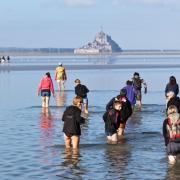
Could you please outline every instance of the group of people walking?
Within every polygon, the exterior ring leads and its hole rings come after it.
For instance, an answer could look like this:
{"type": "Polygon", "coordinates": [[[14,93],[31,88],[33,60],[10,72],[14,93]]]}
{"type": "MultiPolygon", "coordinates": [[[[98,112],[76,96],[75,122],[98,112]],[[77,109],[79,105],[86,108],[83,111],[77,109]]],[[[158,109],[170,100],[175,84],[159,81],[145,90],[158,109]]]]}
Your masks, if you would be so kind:
{"type": "Polygon", "coordinates": [[[167,147],[167,151],[168,157],[170,163],[175,163],[177,158],[177,156],[180,152],[180,109],[180,99],[178,96],[179,90],[179,86],[176,81],[176,78],[173,76],[171,76],[167,85],[166,86],[165,90],[166,104],[166,117],[163,123],[163,134],[165,142],[165,146],[167,147]]]}
{"type": "MultiPolygon", "coordinates": [[[[107,143],[113,144],[117,144],[119,139],[124,135],[124,132],[128,118],[132,115],[135,105],[140,110],[142,106],[142,84],[144,87],[144,93],[147,94],[147,85],[145,81],[141,78],[138,72],[135,72],[131,80],[126,81],[126,86],[121,89],[119,94],[108,102],[106,106],[106,110],[102,117],[104,121],[105,125],[105,133],[107,137],[107,143]]],[[[171,76],[167,85],[165,89],[166,105],[166,118],[163,123],[163,133],[167,150],[168,157],[170,162],[176,162],[176,157],[180,152],[180,100],[178,96],[179,91],[179,87],[174,76],[171,76]]],[[[90,90],[84,85],[82,85],[80,79],[75,79],[75,96],[72,101],[72,105],[68,106],[65,110],[62,117],[62,121],[64,122],[63,130],[64,134],[65,147],[68,148],[72,147],[74,149],[78,148],[80,139],[81,131],[80,125],[86,121],[87,116],[83,116],[82,113],[88,114],[88,99],[87,94],[90,90]]],[[[49,99],[52,93],[54,97],[54,89],[52,80],[49,72],[47,72],[40,82],[38,89],[38,96],[41,92],[42,100],[42,107],[49,107],[49,99]]],[[[55,79],[57,82],[59,91],[64,91],[64,83],[67,78],[65,69],[60,62],[55,71],[55,79]]]]}

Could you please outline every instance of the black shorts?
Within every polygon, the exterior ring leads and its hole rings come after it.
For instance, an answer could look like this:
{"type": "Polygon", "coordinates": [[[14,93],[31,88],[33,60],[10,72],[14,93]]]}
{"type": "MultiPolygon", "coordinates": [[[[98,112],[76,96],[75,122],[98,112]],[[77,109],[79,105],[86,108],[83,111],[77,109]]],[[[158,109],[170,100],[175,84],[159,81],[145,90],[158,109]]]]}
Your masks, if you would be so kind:
{"type": "Polygon", "coordinates": [[[41,90],[41,96],[43,97],[47,97],[45,96],[50,97],[51,95],[51,94],[50,90],[46,89],[42,89],[44,90],[41,90]]]}

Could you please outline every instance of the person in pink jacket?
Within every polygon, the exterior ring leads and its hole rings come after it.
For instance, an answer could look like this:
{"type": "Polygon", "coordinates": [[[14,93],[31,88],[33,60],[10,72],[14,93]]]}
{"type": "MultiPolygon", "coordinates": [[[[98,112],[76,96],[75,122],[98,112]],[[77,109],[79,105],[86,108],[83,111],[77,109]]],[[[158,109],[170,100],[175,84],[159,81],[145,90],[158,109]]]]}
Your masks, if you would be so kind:
{"type": "Polygon", "coordinates": [[[41,92],[42,102],[42,107],[49,107],[49,102],[51,94],[51,91],[54,97],[54,88],[52,80],[49,72],[47,72],[43,78],[41,80],[38,87],[38,97],[41,92]]]}

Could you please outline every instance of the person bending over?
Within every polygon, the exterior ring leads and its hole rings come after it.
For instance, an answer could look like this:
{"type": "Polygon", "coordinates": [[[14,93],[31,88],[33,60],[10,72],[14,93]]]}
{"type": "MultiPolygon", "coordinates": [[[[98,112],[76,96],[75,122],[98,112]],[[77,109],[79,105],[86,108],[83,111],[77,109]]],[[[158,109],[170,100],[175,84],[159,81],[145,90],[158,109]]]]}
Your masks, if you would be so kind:
{"type": "Polygon", "coordinates": [[[118,122],[120,118],[120,111],[122,107],[122,103],[121,105],[120,101],[117,100],[113,102],[113,107],[114,108],[110,109],[104,113],[103,118],[103,119],[105,123],[105,132],[107,136],[107,143],[112,144],[117,144],[118,139],[117,130],[119,126],[118,127],[118,122]]]}

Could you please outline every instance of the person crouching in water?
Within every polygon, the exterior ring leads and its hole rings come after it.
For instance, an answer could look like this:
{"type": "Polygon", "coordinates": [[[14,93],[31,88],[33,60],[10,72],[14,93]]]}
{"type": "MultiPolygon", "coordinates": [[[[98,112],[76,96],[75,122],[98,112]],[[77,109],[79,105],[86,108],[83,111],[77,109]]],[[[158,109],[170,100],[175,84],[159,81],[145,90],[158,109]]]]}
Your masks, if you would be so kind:
{"type": "Polygon", "coordinates": [[[180,152],[180,114],[179,114],[177,109],[176,106],[172,105],[168,107],[167,113],[167,117],[164,121],[163,124],[163,134],[165,142],[165,144],[167,147],[167,151],[169,162],[169,163],[174,164],[176,161],[176,157],[180,152]]]}
{"type": "Polygon", "coordinates": [[[120,100],[117,100],[113,102],[113,107],[114,108],[110,109],[104,113],[103,118],[103,119],[105,123],[105,132],[107,136],[107,143],[110,144],[117,144],[118,140],[117,130],[119,126],[118,127],[118,123],[120,116],[120,111],[122,107],[122,104],[118,101],[120,100]]]}
{"type": "Polygon", "coordinates": [[[52,80],[49,72],[47,72],[43,78],[41,80],[38,87],[38,93],[37,93],[39,97],[39,95],[41,91],[42,101],[42,107],[45,108],[49,107],[49,103],[51,94],[51,91],[54,97],[54,88],[52,80]]]}
{"type": "Polygon", "coordinates": [[[120,91],[120,95],[118,95],[118,96],[111,99],[106,106],[106,111],[108,111],[108,110],[113,108],[113,103],[117,100],[121,103],[122,103],[121,115],[121,119],[119,123],[118,134],[118,136],[120,136],[124,135],[124,131],[126,123],[128,119],[132,114],[132,109],[131,104],[126,95],[127,95],[127,93],[126,89],[121,89],[120,91]]]}
{"type": "Polygon", "coordinates": [[[66,148],[70,148],[72,144],[73,149],[77,149],[79,146],[79,144],[81,132],[80,124],[85,122],[85,120],[82,116],[81,118],[82,100],[82,98],[80,97],[74,97],[73,100],[72,105],[68,106],[64,112],[62,117],[62,121],[64,121],[63,132],[64,132],[64,136],[65,146],[66,148]]]}

